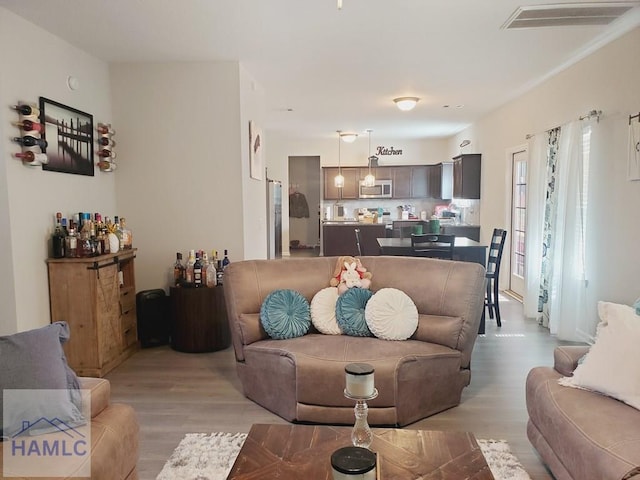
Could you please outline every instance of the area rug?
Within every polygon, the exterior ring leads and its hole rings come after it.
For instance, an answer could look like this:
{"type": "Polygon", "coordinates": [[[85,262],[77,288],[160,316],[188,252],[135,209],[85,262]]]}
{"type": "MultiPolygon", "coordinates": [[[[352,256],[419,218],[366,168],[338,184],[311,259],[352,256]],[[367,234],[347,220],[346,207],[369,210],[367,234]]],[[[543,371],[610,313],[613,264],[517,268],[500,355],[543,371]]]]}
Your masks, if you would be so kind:
{"type": "MultiPolygon", "coordinates": [[[[187,434],[177,447],[155,480],[225,480],[247,435],[243,433],[218,433],[209,434],[199,433],[187,434]]],[[[478,443],[496,480],[531,480],[517,459],[511,452],[506,441],[500,440],[484,440],[478,439],[478,443]]]]}

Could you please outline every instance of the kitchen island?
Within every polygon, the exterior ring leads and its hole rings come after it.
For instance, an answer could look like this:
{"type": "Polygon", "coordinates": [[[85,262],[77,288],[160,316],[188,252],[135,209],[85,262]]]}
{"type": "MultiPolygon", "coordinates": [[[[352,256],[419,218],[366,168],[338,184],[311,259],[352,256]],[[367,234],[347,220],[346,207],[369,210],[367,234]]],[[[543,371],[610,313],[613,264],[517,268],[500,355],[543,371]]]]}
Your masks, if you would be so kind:
{"type": "Polygon", "coordinates": [[[325,221],[322,226],[323,230],[322,241],[322,254],[325,256],[339,256],[346,255],[355,257],[359,255],[356,243],[355,230],[360,229],[362,255],[380,255],[380,250],[377,242],[377,238],[386,236],[386,228],[385,224],[379,223],[369,223],[353,221],[325,221]]]}

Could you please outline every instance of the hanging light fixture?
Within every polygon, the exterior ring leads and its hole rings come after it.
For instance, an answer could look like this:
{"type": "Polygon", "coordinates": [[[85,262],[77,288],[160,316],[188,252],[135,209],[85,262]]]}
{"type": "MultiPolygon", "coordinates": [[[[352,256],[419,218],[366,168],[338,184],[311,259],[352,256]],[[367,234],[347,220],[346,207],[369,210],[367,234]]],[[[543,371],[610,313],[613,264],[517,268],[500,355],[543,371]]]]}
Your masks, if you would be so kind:
{"type": "Polygon", "coordinates": [[[371,168],[371,134],[372,130],[367,130],[368,134],[368,167],[369,169],[367,174],[364,179],[364,186],[371,187],[375,185],[375,177],[372,173],[371,168]]]}
{"type": "Polygon", "coordinates": [[[338,174],[334,179],[334,186],[337,188],[343,188],[344,186],[344,178],[341,173],[341,155],[340,151],[341,135],[341,130],[337,130],[338,136],[338,174]]]}
{"type": "Polygon", "coordinates": [[[358,135],[357,133],[347,132],[340,134],[340,138],[346,143],[352,143],[357,139],[358,135]]]}
{"type": "Polygon", "coordinates": [[[398,97],[393,100],[399,109],[403,111],[408,111],[413,109],[416,105],[419,100],[418,97],[398,97]]]}

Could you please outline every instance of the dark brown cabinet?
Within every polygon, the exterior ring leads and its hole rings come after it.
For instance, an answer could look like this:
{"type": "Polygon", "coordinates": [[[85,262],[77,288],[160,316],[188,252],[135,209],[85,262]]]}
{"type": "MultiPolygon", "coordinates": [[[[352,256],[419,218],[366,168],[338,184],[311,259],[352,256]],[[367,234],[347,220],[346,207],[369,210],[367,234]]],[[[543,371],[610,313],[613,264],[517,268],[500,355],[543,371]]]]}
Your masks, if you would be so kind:
{"type": "Polygon", "coordinates": [[[173,349],[184,352],[194,353],[215,351],[227,348],[231,342],[226,310],[223,287],[218,286],[211,288],[194,288],[170,287],[171,331],[171,345],[173,349]]]}
{"type": "Polygon", "coordinates": [[[411,171],[411,167],[395,167],[393,170],[393,198],[411,198],[411,184],[412,180],[411,171]]]}
{"type": "Polygon", "coordinates": [[[456,225],[441,225],[441,233],[446,234],[450,234],[454,235],[458,237],[466,237],[477,242],[481,241],[480,240],[480,226],[456,225]]]}
{"type": "Polygon", "coordinates": [[[347,225],[323,225],[323,256],[338,256],[347,255],[355,257],[359,255],[356,244],[355,229],[360,228],[361,247],[363,255],[379,255],[379,247],[376,239],[386,237],[386,228],[384,224],[351,224],[347,225]]]}
{"type": "Polygon", "coordinates": [[[344,167],[340,169],[341,173],[344,178],[344,188],[338,188],[334,186],[334,178],[338,175],[339,169],[336,167],[323,167],[324,193],[324,199],[334,200],[347,199],[358,199],[358,184],[360,173],[360,169],[357,167],[344,167]]]}
{"type": "Polygon", "coordinates": [[[480,199],[481,171],[481,154],[464,154],[453,158],[453,195],[455,198],[476,199],[480,199]]]}

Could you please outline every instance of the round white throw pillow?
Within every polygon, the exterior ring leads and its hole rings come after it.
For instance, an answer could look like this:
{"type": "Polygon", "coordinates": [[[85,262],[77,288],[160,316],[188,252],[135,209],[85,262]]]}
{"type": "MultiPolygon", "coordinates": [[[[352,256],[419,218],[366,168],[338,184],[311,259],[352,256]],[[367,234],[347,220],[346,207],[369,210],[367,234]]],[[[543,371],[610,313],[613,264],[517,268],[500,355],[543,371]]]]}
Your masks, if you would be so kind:
{"type": "Polygon", "coordinates": [[[336,320],[336,305],[338,298],[338,291],[337,287],[328,287],[321,290],[315,294],[311,302],[310,306],[311,322],[318,331],[324,334],[335,335],[340,335],[342,332],[336,320]]]}
{"type": "Polygon", "coordinates": [[[418,311],[413,301],[407,294],[400,290],[393,288],[383,288],[375,293],[368,302],[365,308],[365,318],[367,325],[371,331],[376,337],[387,340],[406,340],[414,333],[418,325],[418,311]]]}

